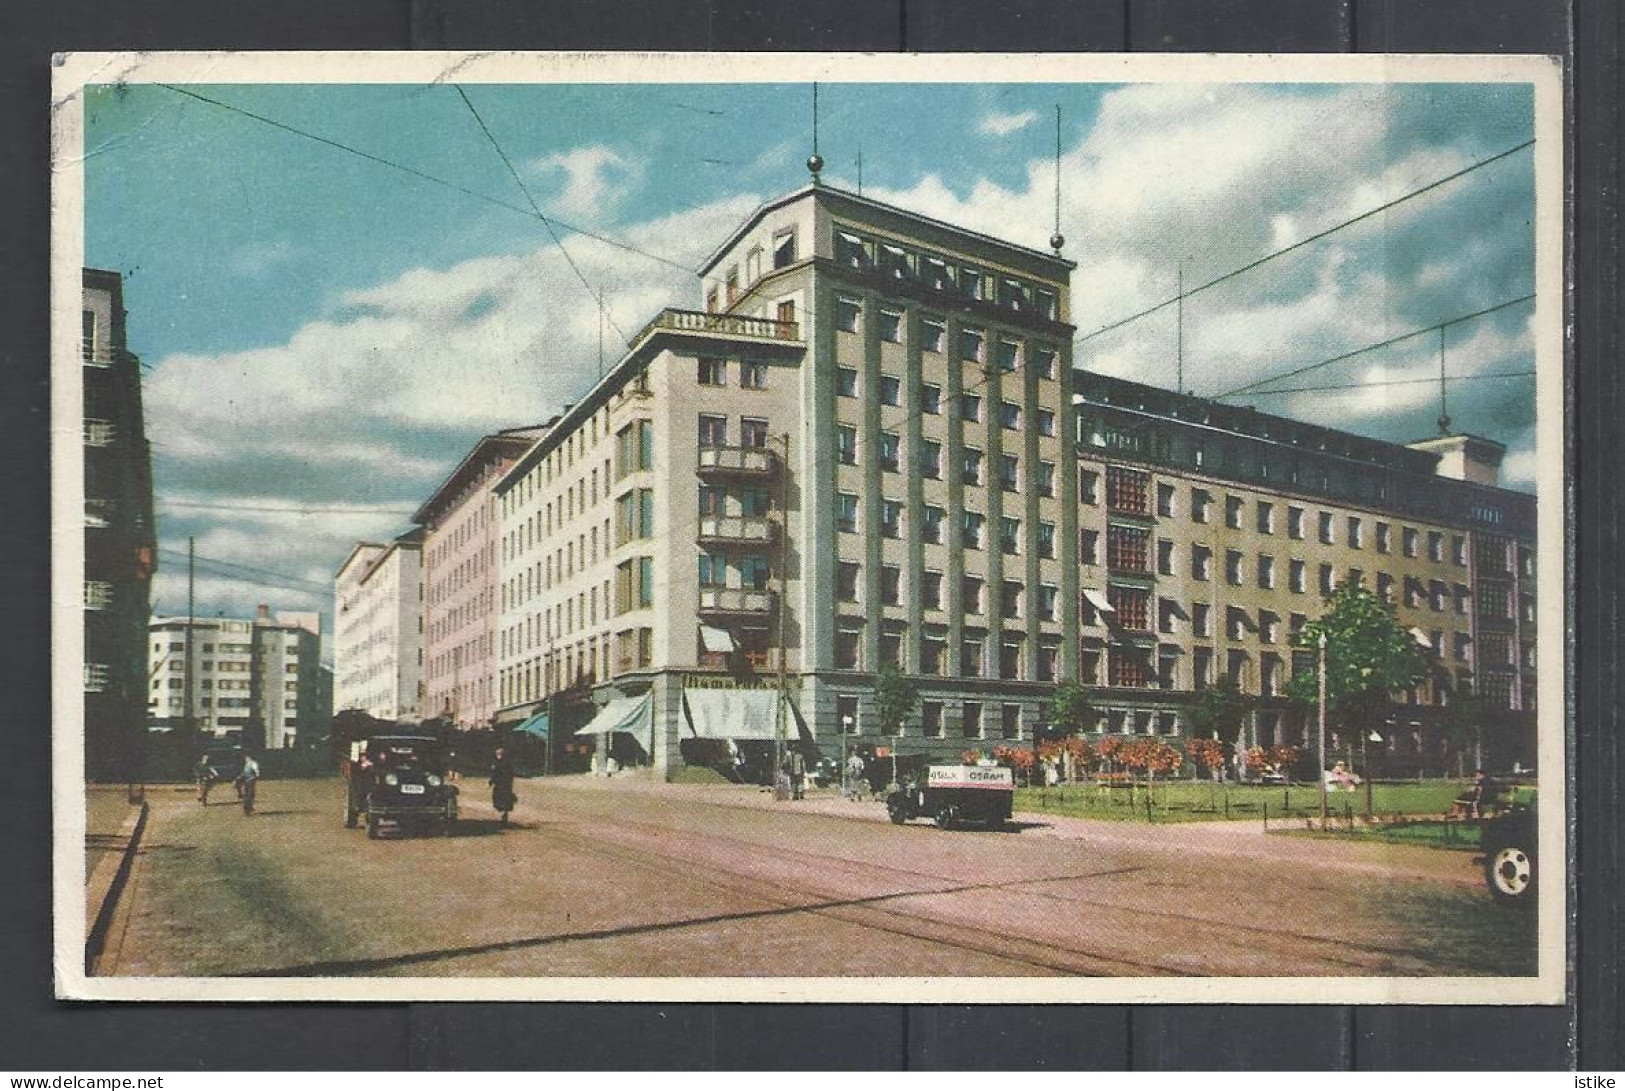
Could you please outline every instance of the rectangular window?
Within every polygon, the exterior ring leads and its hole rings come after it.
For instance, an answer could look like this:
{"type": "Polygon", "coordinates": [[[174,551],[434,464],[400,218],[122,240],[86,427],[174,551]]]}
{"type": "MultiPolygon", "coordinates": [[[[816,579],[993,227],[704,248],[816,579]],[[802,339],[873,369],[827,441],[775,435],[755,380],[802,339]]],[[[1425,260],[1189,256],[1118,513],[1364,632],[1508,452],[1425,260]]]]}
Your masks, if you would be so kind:
{"type": "Polygon", "coordinates": [[[1004,428],[1010,430],[1018,430],[1021,426],[1021,408],[1017,404],[1006,401],[1001,403],[1000,409],[1001,413],[1001,423],[1004,428]]]}
{"type": "Polygon", "coordinates": [[[1052,523],[1040,522],[1038,526],[1038,550],[1040,558],[1053,559],[1055,555],[1055,528],[1052,523]]]}
{"type": "Polygon", "coordinates": [[[1157,487],[1157,513],[1159,517],[1167,518],[1174,516],[1175,488],[1172,484],[1159,483],[1157,487]]]}
{"type": "Polygon", "coordinates": [[[980,677],[983,672],[983,660],[984,648],[982,638],[975,636],[968,636],[962,639],[961,646],[960,673],[962,677],[980,677]]]}
{"type": "Polygon", "coordinates": [[[981,484],[982,451],[966,447],[963,452],[962,475],[962,481],[965,485],[976,486],[981,484]]]}
{"type": "Polygon", "coordinates": [[[941,353],[945,334],[945,325],[942,320],[928,318],[921,320],[921,348],[923,352],[941,353]]]}
{"type": "Polygon", "coordinates": [[[1428,536],[1428,552],[1430,561],[1437,563],[1442,563],[1444,559],[1443,552],[1443,535],[1436,531],[1429,531],[1428,536]]]}
{"type": "Polygon", "coordinates": [[[883,499],[881,507],[881,530],[883,537],[894,539],[901,537],[902,507],[901,502],[890,499],[883,499]]]}
{"type": "Polygon", "coordinates": [[[1000,543],[1001,551],[1007,555],[1015,555],[1019,552],[1020,532],[1020,522],[1015,519],[1005,517],[1000,519],[1000,543]]]}
{"type": "Polygon", "coordinates": [[[1319,586],[1320,594],[1324,597],[1329,596],[1335,591],[1334,573],[1333,566],[1329,564],[1321,564],[1319,570],[1319,586]]]}
{"type": "Polygon", "coordinates": [[[982,548],[985,519],[981,514],[967,511],[962,513],[962,526],[961,543],[965,548],[978,549],[982,548]]]}
{"type": "Polygon", "coordinates": [[[726,379],[726,361],[721,359],[707,358],[698,359],[698,381],[700,385],[717,386],[725,385],[726,379]]]}
{"type": "Polygon", "coordinates": [[[1303,540],[1304,536],[1304,509],[1294,506],[1289,506],[1287,512],[1287,524],[1288,536],[1294,540],[1303,540]]]}
{"type": "Polygon", "coordinates": [[[1057,352],[1052,348],[1045,347],[1036,349],[1033,353],[1033,363],[1032,368],[1040,378],[1054,380],[1056,373],[1057,352]]]}
{"type": "Polygon", "coordinates": [[[1079,497],[1080,504],[1093,505],[1098,504],[1098,490],[1099,476],[1097,472],[1086,470],[1080,470],[1078,475],[1079,497]]]}
{"type": "Polygon", "coordinates": [[[1292,592],[1301,593],[1306,592],[1306,569],[1305,562],[1299,559],[1291,559],[1289,563],[1289,588],[1292,592]]]}
{"type": "Polygon", "coordinates": [[[1106,492],[1108,509],[1117,512],[1140,514],[1148,514],[1148,501],[1149,475],[1144,472],[1117,466],[1108,466],[1106,470],[1106,492]]]}
{"type": "Polygon", "coordinates": [[[982,704],[974,702],[966,702],[963,706],[962,737],[970,739],[982,739],[982,704]]]}
{"type": "Polygon", "coordinates": [[[857,512],[858,500],[857,495],[843,492],[836,495],[836,519],[837,529],[843,532],[855,533],[857,528],[857,512]]]}
{"type": "Polygon", "coordinates": [[[1243,502],[1241,498],[1233,496],[1226,496],[1225,517],[1226,526],[1231,529],[1240,529],[1242,524],[1242,516],[1243,502]]]}
{"type": "Polygon", "coordinates": [[[860,669],[861,661],[861,641],[859,632],[850,630],[837,630],[835,634],[835,660],[837,669],[854,670],[860,669]]]}
{"type": "Polygon", "coordinates": [[[985,335],[982,330],[966,327],[960,330],[959,337],[959,346],[961,359],[968,362],[980,362],[983,357],[985,335]]]}
{"type": "Polygon", "coordinates": [[[1233,586],[1240,586],[1243,581],[1242,575],[1243,557],[1241,551],[1227,550],[1225,559],[1226,579],[1227,583],[1233,586]]]}
{"type": "Polygon", "coordinates": [[[1334,517],[1332,513],[1322,512],[1319,516],[1319,543],[1324,544],[1335,544],[1335,532],[1334,517]]]}
{"type": "Polygon", "coordinates": [[[940,479],[942,474],[942,448],[939,442],[931,440],[922,440],[920,447],[920,474],[927,479],[940,479]]]}
{"type": "Polygon", "coordinates": [[[847,367],[836,367],[836,394],[841,397],[857,397],[857,370],[847,367]]]}
{"type": "Polygon", "coordinates": [[[1170,576],[1175,575],[1175,565],[1174,561],[1175,543],[1168,539],[1159,539],[1157,543],[1157,574],[1170,576]]]}
{"type": "Polygon", "coordinates": [[[1405,527],[1402,531],[1402,553],[1409,558],[1414,558],[1418,555],[1419,539],[1419,533],[1415,528],[1405,527]]]}
{"type": "Polygon", "coordinates": [[[773,250],[773,264],[775,269],[783,268],[797,261],[796,236],[793,229],[774,233],[772,242],[773,250]]]}
{"type": "Polygon", "coordinates": [[[1109,601],[1115,611],[1117,624],[1126,631],[1150,632],[1150,592],[1144,589],[1111,584],[1107,589],[1109,601]]]}
{"type": "Polygon", "coordinates": [[[998,344],[998,365],[1001,371],[1012,372],[1017,369],[1019,360],[1019,347],[1017,343],[1001,339],[998,344]]]}
{"type": "Polygon", "coordinates": [[[901,382],[896,376],[882,375],[880,379],[880,403],[887,406],[899,406],[901,401],[901,382]]]}
{"type": "Polygon", "coordinates": [[[857,461],[857,436],[856,427],[849,425],[836,425],[836,452],[838,462],[845,465],[855,465],[857,461]]]}
{"type": "Polygon", "coordinates": [[[740,384],[743,389],[767,389],[768,369],[767,363],[756,361],[742,361],[740,365],[740,384]]]}
{"type": "Polygon", "coordinates": [[[1107,527],[1107,548],[1108,568],[1115,572],[1144,573],[1148,571],[1149,532],[1141,528],[1112,524],[1107,527]]]}
{"type": "Polygon", "coordinates": [[[699,420],[698,442],[701,447],[712,447],[727,446],[727,418],[722,416],[700,415],[699,420]]]}
{"type": "Polygon", "coordinates": [[[1273,589],[1275,585],[1275,573],[1273,556],[1261,555],[1257,561],[1257,586],[1261,589],[1273,589]]]}
{"type": "Polygon", "coordinates": [[[883,472],[895,473],[899,471],[900,439],[896,433],[880,433],[879,460],[883,472]]]}
{"type": "Polygon", "coordinates": [[[943,591],[943,577],[940,571],[925,570],[921,575],[920,594],[922,605],[925,609],[936,610],[944,610],[943,591]]]}
{"type": "Polygon", "coordinates": [[[1466,539],[1459,535],[1453,535],[1451,540],[1452,550],[1452,563],[1458,566],[1465,566],[1467,562],[1467,556],[1466,539]]]}
{"type": "Polygon", "coordinates": [[[847,332],[857,332],[859,325],[859,317],[861,309],[861,302],[856,299],[845,297],[838,297],[836,301],[836,325],[839,330],[847,332]]]}
{"type": "Polygon", "coordinates": [[[1207,491],[1200,489],[1191,489],[1191,518],[1194,523],[1201,524],[1206,524],[1209,518],[1208,509],[1211,502],[1211,496],[1207,491]]]}
{"type": "Polygon", "coordinates": [[[702,587],[723,587],[726,582],[726,565],[724,556],[701,553],[698,558],[699,570],[699,582],[702,587]]]}
{"type": "Polygon", "coordinates": [[[765,448],[768,443],[768,425],[766,420],[753,418],[741,418],[741,442],[743,446],[750,448],[765,448]]]}
{"type": "Polygon", "coordinates": [[[1205,638],[1211,637],[1211,605],[1202,601],[1192,604],[1191,616],[1193,634],[1198,637],[1205,638]]]}
{"type": "Polygon", "coordinates": [[[961,415],[962,419],[967,422],[979,422],[981,418],[981,398],[974,394],[962,394],[960,399],[961,415]]]}
{"type": "Polygon", "coordinates": [[[1258,533],[1267,535],[1274,534],[1274,505],[1268,502],[1260,501],[1256,505],[1256,528],[1258,533]]]}
{"type": "Polygon", "coordinates": [[[925,542],[935,544],[942,544],[943,540],[944,508],[933,506],[927,506],[923,509],[922,518],[922,538],[925,542]]]}
{"type": "Polygon", "coordinates": [[[983,593],[984,582],[981,578],[974,576],[963,576],[961,583],[961,611],[968,615],[980,615],[984,613],[982,597],[983,593]]]}
{"type": "Polygon", "coordinates": [[[838,563],[836,567],[836,600],[847,602],[856,602],[858,598],[858,587],[860,575],[860,567],[857,563],[843,561],[838,563]]]}
{"type": "Polygon", "coordinates": [[[1046,437],[1053,437],[1055,433],[1055,415],[1053,411],[1048,409],[1039,409],[1036,413],[1036,417],[1039,434],[1046,437]]]}
{"type": "Polygon", "coordinates": [[[884,341],[894,343],[900,342],[901,336],[902,315],[898,312],[886,310],[881,310],[879,314],[880,338],[884,341]]]}
{"type": "Polygon", "coordinates": [[[1391,551],[1390,524],[1378,521],[1375,525],[1375,547],[1378,553],[1387,554],[1391,551]]]}
{"type": "Polygon", "coordinates": [[[1055,474],[1056,468],[1054,462],[1040,461],[1038,465],[1038,471],[1035,484],[1038,495],[1042,497],[1053,498],[1055,489],[1055,474]]]}
{"type": "Polygon", "coordinates": [[[941,388],[934,384],[922,384],[920,388],[920,408],[922,413],[933,415],[941,414],[941,388]]]}
{"type": "Polygon", "coordinates": [[[1099,563],[1098,556],[1098,531],[1083,528],[1080,532],[1079,541],[1079,556],[1080,564],[1089,565],[1095,565],[1099,563]]]}
{"type": "Polygon", "coordinates": [[[939,701],[921,701],[922,734],[926,737],[933,738],[941,738],[944,733],[943,703],[939,701]]]}
{"type": "Polygon", "coordinates": [[[1001,487],[1006,491],[1016,492],[1019,487],[1019,464],[1016,455],[1004,454],[1000,456],[1000,479],[1001,487]]]}
{"type": "Polygon", "coordinates": [[[1360,517],[1350,516],[1346,520],[1346,533],[1348,546],[1353,549],[1363,549],[1363,523],[1360,517]]]}
{"type": "Polygon", "coordinates": [[[1001,612],[1005,618],[1011,619],[1019,618],[1021,614],[1023,585],[1019,581],[1005,580],[1001,592],[1001,612]]]}
{"type": "Polygon", "coordinates": [[[1040,619],[1046,621],[1058,621],[1058,612],[1059,592],[1056,587],[1049,585],[1042,585],[1040,589],[1038,604],[1038,614],[1040,619]]]}

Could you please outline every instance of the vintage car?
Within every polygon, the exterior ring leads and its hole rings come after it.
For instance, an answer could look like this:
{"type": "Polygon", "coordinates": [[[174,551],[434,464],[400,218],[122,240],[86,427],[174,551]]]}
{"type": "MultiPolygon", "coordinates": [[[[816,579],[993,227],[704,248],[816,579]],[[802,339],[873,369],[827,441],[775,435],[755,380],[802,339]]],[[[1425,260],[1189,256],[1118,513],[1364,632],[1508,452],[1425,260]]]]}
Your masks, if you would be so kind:
{"type": "Polygon", "coordinates": [[[1482,823],[1480,841],[1486,884],[1491,894],[1499,901],[1532,905],[1535,901],[1537,845],[1536,796],[1531,789],[1515,789],[1508,795],[1505,809],[1482,823]]]}
{"type": "Polygon", "coordinates": [[[1011,770],[1001,765],[978,765],[927,766],[924,777],[913,776],[887,797],[886,804],[891,821],[899,825],[915,817],[930,816],[941,829],[952,829],[965,823],[980,823],[989,828],[998,828],[1012,816],[1014,784],[1011,770]]]}
{"type": "Polygon", "coordinates": [[[345,824],[353,829],[364,816],[368,837],[378,838],[386,822],[401,830],[414,827],[450,835],[458,818],[458,788],[448,782],[447,753],[439,740],[430,736],[386,735],[354,741],[344,771],[347,782],[345,824]]]}

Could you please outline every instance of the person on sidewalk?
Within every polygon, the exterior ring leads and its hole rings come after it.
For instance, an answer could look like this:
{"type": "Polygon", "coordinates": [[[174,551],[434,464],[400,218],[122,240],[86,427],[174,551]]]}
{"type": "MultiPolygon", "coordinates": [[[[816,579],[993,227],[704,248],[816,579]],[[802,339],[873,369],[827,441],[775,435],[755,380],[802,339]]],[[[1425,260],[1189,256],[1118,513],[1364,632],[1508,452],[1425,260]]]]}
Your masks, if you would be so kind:
{"type": "Polygon", "coordinates": [[[502,826],[508,825],[510,812],[515,808],[517,801],[514,789],[515,771],[504,747],[498,747],[495,751],[494,760],[489,777],[489,782],[492,788],[492,808],[499,813],[502,826]]]}
{"type": "Polygon", "coordinates": [[[238,779],[244,816],[254,814],[257,782],[261,775],[260,767],[252,754],[245,751],[242,770],[238,779]]]}

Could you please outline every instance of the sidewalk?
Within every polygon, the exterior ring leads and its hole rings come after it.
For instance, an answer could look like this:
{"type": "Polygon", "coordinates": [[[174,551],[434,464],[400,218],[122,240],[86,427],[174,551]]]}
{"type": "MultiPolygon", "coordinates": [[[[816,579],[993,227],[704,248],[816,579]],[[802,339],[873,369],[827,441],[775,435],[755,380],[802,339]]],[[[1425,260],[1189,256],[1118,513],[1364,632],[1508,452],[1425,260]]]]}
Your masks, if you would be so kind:
{"type": "MultiPolygon", "coordinates": [[[[1204,855],[1222,859],[1251,858],[1301,867],[1392,878],[1401,877],[1478,886],[1483,880],[1469,853],[1390,844],[1372,844],[1293,837],[1265,831],[1261,819],[1161,824],[1084,818],[1036,812],[1017,812],[1013,819],[1024,838],[1079,842],[1164,855],[1204,855]]],[[[531,781],[549,788],[662,796],[712,806],[826,816],[843,820],[884,824],[890,822],[882,798],[857,801],[842,798],[836,788],[809,788],[805,799],[779,802],[769,789],[737,784],[670,784],[656,779],[650,771],[636,771],[609,778],[578,775],[531,781]]]]}

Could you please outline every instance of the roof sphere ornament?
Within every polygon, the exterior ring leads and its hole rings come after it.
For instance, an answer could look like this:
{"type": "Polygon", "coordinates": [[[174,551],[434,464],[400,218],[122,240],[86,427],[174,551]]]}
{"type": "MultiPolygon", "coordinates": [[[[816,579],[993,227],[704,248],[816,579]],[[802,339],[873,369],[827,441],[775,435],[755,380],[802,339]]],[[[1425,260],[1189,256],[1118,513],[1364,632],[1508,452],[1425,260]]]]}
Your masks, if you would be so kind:
{"type": "Polygon", "coordinates": [[[806,164],[809,171],[816,181],[824,165],[824,161],[822,157],[815,153],[808,158],[806,164]]]}
{"type": "Polygon", "coordinates": [[[1049,242],[1052,249],[1058,254],[1060,253],[1065,244],[1065,237],[1057,230],[1050,238],[1049,242]]]}

